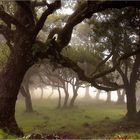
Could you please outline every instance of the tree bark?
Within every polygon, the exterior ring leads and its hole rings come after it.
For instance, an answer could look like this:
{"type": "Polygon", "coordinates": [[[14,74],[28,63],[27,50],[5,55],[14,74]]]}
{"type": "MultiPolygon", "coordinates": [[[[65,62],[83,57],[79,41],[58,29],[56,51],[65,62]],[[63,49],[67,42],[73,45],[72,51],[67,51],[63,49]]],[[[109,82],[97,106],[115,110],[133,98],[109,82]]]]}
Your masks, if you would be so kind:
{"type": "Polygon", "coordinates": [[[22,85],[20,89],[21,94],[25,97],[25,100],[26,112],[33,112],[33,110],[31,98],[29,90],[26,90],[22,85]]]}
{"type": "Polygon", "coordinates": [[[123,91],[122,94],[120,90],[117,90],[118,99],[117,100],[117,104],[124,104],[125,102],[124,103],[124,98],[125,94],[123,89],[123,91]]]}
{"type": "Polygon", "coordinates": [[[51,94],[46,98],[49,99],[50,99],[54,93],[54,90],[52,86],[52,90],[51,94]]]}
{"type": "Polygon", "coordinates": [[[107,103],[111,103],[111,92],[109,92],[111,91],[107,92],[107,97],[106,101],[107,103]]]}
{"type": "Polygon", "coordinates": [[[134,120],[136,116],[137,111],[136,108],[136,98],[135,91],[135,87],[130,87],[130,86],[126,88],[127,90],[126,91],[127,105],[127,114],[126,115],[129,120],[134,120]]]}
{"type": "Polygon", "coordinates": [[[63,107],[66,108],[68,103],[69,96],[68,92],[65,92],[65,95],[63,107]]]}
{"type": "MultiPolygon", "coordinates": [[[[9,59],[5,67],[1,73],[0,74],[0,79],[3,79],[1,80],[0,81],[0,104],[1,102],[0,111],[0,128],[10,133],[18,135],[23,135],[23,134],[18,127],[15,118],[15,108],[17,97],[23,77],[24,77],[25,73],[27,70],[31,65],[30,61],[27,62],[26,60],[29,60],[27,55],[26,53],[28,52],[24,51],[16,50],[12,52],[11,53],[9,59]]],[[[23,45],[24,46],[28,45],[28,46],[30,45],[23,42],[19,42],[17,45],[18,47],[23,45]]],[[[24,41],[23,39],[22,41],[24,41]]]]}
{"type": "Polygon", "coordinates": [[[73,96],[70,102],[69,107],[73,107],[74,105],[74,103],[78,95],[77,91],[78,93],[78,87],[73,86],[73,96]]]}
{"type": "Polygon", "coordinates": [[[43,87],[40,87],[41,91],[41,95],[40,98],[42,101],[44,93],[43,91],[43,87]]]}
{"type": "Polygon", "coordinates": [[[99,95],[100,97],[101,90],[98,89],[96,95],[95,99],[98,100],[99,100],[99,95]]]}
{"type": "Polygon", "coordinates": [[[133,67],[130,77],[130,84],[126,86],[125,86],[127,101],[127,115],[128,119],[133,120],[136,118],[137,111],[136,106],[136,86],[138,75],[138,73],[140,65],[139,61],[140,59],[140,54],[137,54],[136,57],[134,65],[133,63],[133,67]]]}
{"type": "MultiPolygon", "coordinates": [[[[27,70],[33,65],[32,50],[32,45],[34,42],[34,41],[29,34],[25,33],[25,31],[21,30],[21,28],[17,26],[16,29],[14,36],[14,45],[13,49],[11,49],[10,55],[6,64],[0,74],[0,104],[1,102],[0,109],[0,128],[8,132],[9,133],[20,136],[21,135],[23,135],[23,133],[19,128],[16,122],[15,117],[15,107],[18,93],[24,76],[27,70]]],[[[17,10],[16,14],[17,18],[23,25],[27,25],[28,24],[27,30],[32,30],[30,29],[34,28],[34,22],[31,18],[29,14],[27,14],[27,11],[20,7],[18,7],[17,10]]]]}
{"type": "Polygon", "coordinates": [[[64,90],[65,96],[64,101],[63,108],[66,108],[68,103],[69,96],[68,89],[68,84],[66,88],[64,85],[64,90]]]}
{"type": "Polygon", "coordinates": [[[72,100],[71,98],[70,105],[68,106],[73,107],[74,105],[74,103],[78,95],[76,91],[73,95],[72,100]]]}
{"type": "Polygon", "coordinates": [[[89,99],[87,100],[91,99],[91,97],[89,91],[89,87],[86,87],[85,92],[85,99],[89,99]]]}
{"type": "Polygon", "coordinates": [[[57,109],[58,108],[62,107],[61,106],[61,92],[59,87],[58,88],[59,97],[57,109]]]}

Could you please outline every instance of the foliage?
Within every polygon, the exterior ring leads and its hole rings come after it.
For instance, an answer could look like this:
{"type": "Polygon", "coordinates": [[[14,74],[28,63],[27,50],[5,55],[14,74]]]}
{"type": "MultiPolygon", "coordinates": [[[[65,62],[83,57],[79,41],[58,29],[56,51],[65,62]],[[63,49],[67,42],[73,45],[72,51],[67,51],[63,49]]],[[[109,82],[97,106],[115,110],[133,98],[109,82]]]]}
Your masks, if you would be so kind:
{"type": "Polygon", "coordinates": [[[92,72],[97,68],[95,67],[99,64],[98,63],[102,61],[102,58],[98,55],[99,54],[93,51],[88,48],[80,46],[68,46],[68,47],[63,49],[62,53],[63,55],[68,57],[72,60],[78,63],[87,63],[87,65],[85,69],[87,69],[88,66],[89,71],[92,72]]]}
{"type": "Polygon", "coordinates": [[[0,43],[0,67],[3,67],[4,65],[7,61],[8,57],[10,53],[9,47],[5,44],[4,43],[0,43]]]}
{"type": "Polygon", "coordinates": [[[12,135],[9,135],[2,130],[0,128],[0,139],[17,139],[17,137],[12,135]]]}

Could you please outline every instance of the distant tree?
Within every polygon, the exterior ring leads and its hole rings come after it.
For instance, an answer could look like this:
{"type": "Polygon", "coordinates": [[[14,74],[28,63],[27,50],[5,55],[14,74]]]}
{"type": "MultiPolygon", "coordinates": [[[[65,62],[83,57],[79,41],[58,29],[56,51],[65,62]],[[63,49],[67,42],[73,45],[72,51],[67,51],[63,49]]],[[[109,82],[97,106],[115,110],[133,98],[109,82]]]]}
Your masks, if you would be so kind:
{"type": "Polygon", "coordinates": [[[101,90],[97,90],[95,98],[97,100],[99,100],[99,97],[101,93],[101,90]]]}
{"type": "Polygon", "coordinates": [[[111,103],[111,94],[110,90],[107,94],[106,104],[107,103],[111,103]]]}
{"type": "Polygon", "coordinates": [[[22,86],[21,85],[20,92],[21,94],[25,99],[26,112],[33,112],[33,110],[31,98],[30,93],[26,91],[24,87],[22,86]]]}
{"type": "MultiPolygon", "coordinates": [[[[56,69],[56,67],[54,70],[54,66],[51,65],[51,64],[44,62],[46,63],[42,64],[42,66],[39,73],[40,73],[40,77],[42,80],[42,82],[48,86],[50,86],[53,88],[51,89],[56,88],[58,89],[59,97],[59,102],[62,102],[60,101],[61,99],[61,93],[60,88],[62,88],[64,90],[65,96],[63,107],[67,107],[67,103],[69,98],[68,87],[69,77],[70,79],[69,75],[69,71],[68,69],[60,68],[56,69]]],[[[60,103],[58,103],[59,108],[60,107],[60,103]]],[[[52,93],[51,94],[52,96],[52,93]]]]}
{"type": "Polygon", "coordinates": [[[82,87],[83,84],[85,84],[85,82],[79,80],[78,75],[77,77],[76,73],[72,72],[71,75],[72,78],[70,82],[71,87],[72,85],[73,95],[70,101],[69,107],[73,107],[76,99],[78,95],[78,90],[81,86],[82,87]]]}
{"type": "Polygon", "coordinates": [[[53,87],[57,87],[58,88],[59,98],[58,105],[59,107],[57,108],[60,108],[61,96],[61,92],[60,88],[63,89],[65,94],[63,106],[64,108],[68,107],[69,93],[69,89],[71,85],[73,91],[73,95],[69,105],[71,107],[73,106],[76,98],[78,94],[78,90],[83,83],[83,82],[79,80],[79,79],[75,73],[69,69],[64,68],[60,67],[54,69],[56,70],[53,70],[53,66],[50,66],[52,65],[46,63],[46,65],[44,62],[43,67],[43,69],[41,70],[43,73],[42,77],[43,81],[45,84],[53,87]],[[45,79],[44,80],[44,75],[47,78],[45,79]]]}
{"type": "Polygon", "coordinates": [[[125,90],[122,91],[122,92],[119,90],[117,90],[117,95],[118,97],[117,102],[118,104],[122,104],[126,102],[124,102],[125,96],[125,90]]]}
{"type": "Polygon", "coordinates": [[[90,93],[89,90],[89,86],[88,86],[86,87],[85,88],[85,97],[83,97],[87,100],[91,99],[90,93]]]}

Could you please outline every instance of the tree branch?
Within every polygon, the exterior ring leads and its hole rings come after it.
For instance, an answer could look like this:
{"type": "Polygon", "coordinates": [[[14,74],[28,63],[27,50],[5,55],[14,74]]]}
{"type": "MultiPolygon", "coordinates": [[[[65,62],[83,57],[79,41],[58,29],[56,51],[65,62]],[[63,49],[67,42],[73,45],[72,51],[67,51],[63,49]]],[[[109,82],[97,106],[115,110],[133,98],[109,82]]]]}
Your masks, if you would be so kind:
{"type": "Polygon", "coordinates": [[[90,17],[94,14],[92,13],[100,12],[109,8],[118,8],[118,9],[130,6],[139,7],[140,3],[139,1],[135,2],[129,1],[118,1],[120,2],[116,1],[90,1],[91,0],[87,1],[86,3],[86,1],[81,4],[73,14],[69,17],[67,22],[66,24],[59,35],[58,34],[58,38],[57,42],[58,42],[61,49],[61,50],[66,46],[67,46],[71,39],[71,35],[74,27],[85,19],[88,18],[92,18],[90,17]]]}
{"type": "Polygon", "coordinates": [[[0,11],[0,19],[2,19],[7,25],[8,26],[12,24],[14,24],[14,25],[19,27],[24,31],[28,32],[29,34],[29,31],[27,31],[24,25],[23,25],[12,16],[7,13],[4,11],[0,11]]]}
{"type": "MultiPolygon", "coordinates": [[[[90,84],[93,86],[98,89],[108,91],[114,91],[119,89],[119,87],[115,88],[117,87],[112,88],[114,87],[102,86],[95,81],[94,81],[90,84]]],[[[122,88],[121,86],[120,88],[122,88]]]]}
{"type": "Polygon", "coordinates": [[[49,6],[49,4],[45,1],[47,0],[39,1],[35,0],[37,1],[32,2],[32,6],[33,8],[37,7],[41,7],[40,6],[42,7],[45,6],[49,6]]]}
{"type": "MultiPolygon", "coordinates": [[[[53,56],[53,61],[62,65],[65,67],[71,68],[72,69],[77,73],[80,80],[86,81],[90,83],[96,87],[96,88],[104,90],[116,90],[116,88],[112,88],[102,87],[95,82],[95,80],[108,74],[115,71],[116,67],[119,65],[122,60],[127,59],[127,58],[140,52],[140,49],[129,54],[125,54],[120,57],[119,58],[114,66],[108,70],[102,72],[94,75],[94,76],[90,78],[86,76],[85,75],[84,71],[74,62],[67,57],[62,56],[60,53],[62,49],[66,46],[67,46],[70,41],[72,33],[74,26],[75,26],[81,22],[86,18],[90,18],[91,17],[93,13],[100,12],[109,8],[118,8],[118,9],[130,6],[133,6],[139,8],[140,2],[136,1],[138,2],[135,3],[131,1],[90,1],[86,1],[88,2],[83,2],[79,8],[69,17],[67,22],[63,29],[62,29],[58,35],[58,37],[57,41],[53,40],[52,48],[49,48],[46,52],[38,54],[38,57],[41,58],[49,58],[49,54],[53,56]],[[50,52],[49,50],[54,50],[50,52]]],[[[43,19],[41,23],[42,25],[40,26],[39,27],[39,31],[41,26],[42,27],[45,21],[47,16],[48,16],[48,12],[47,10],[45,15],[45,13],[43,13],[45,16],[41,18],[43,19]]],[[[38,30],[37,28],[37,32],[38,34],[38,30]]]]}
{"type": "Polygon", "coordinates": [[[98,64],[95,70],[91,75],[91,76],[97,72],[99,70],[97,69],[101,69],[99,68],[106,63],[112,55],[112,51],[105,59],[98,64]]]}
{"type": "MultiPolygon", "coordinates": [[[[88,78],[85,74],[84,70],[83,70],[78,66],[76,62],[73,61],[67,57],[64,56],[59,53],[61,52],[57,52],[57,56],[54,56],[54,54],[49,51],[42,53],[44,52],[40,52],[37,56],[42,59],[45,58],[49,58],[50,60],[49,56],[52,55],[53,55],[53,59],[52,61],[56,62],[56,63],[60,64],[65,67],[69,68],[76,72],[80,80],[89,82],[90,83],[95,86],[100,87],[95,81],[99,78],[101,78],[106,75],[115,71],[118,66],[120,65],[121,61],[126,59],[131,56],[140,53],[140,48],[128,54],[125,54],[118,58],[118,60],[116,60],[116,62],[113,67],[108,70],[104,71],[94,75],[95,76],[89,77],[88,78]]],[[[103,89],[104,88],[104,90],[111,90],[111,89],[113,90],[117,89],[117,87],[115,88],[116,87],[112,88],[108,88],[104,87],[102,88],[99,89],[103,90],[103,89]]],[[[53,49],[58,48],[56,41],[54,45],[57,45],[53,47],[55,48],[53,49]]],[[[56,49],[55,51],[57,51],[56,49]]],[[[120,88],[122,88],[121,86],[120,88]]]]}
{"type": "Polygon", "coordinates": [[[55,2],[48,5],[48,9],[44,12],[37,23],[35,28],[34,31],[34,35],[35,37],[42,28],[48,16],[61,7],[61,2],[62,1],[58,0],[56,1],[55,2]]]}

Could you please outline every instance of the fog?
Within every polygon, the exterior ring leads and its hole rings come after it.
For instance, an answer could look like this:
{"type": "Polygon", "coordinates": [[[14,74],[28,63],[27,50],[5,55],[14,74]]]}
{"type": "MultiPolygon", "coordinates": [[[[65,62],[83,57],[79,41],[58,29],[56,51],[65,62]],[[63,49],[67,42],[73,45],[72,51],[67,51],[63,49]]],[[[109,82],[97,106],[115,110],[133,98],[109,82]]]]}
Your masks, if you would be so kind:
{"type": "MultiPolygon", "coordinates": [[[[52,87],[45,87],[47,88],[43,88],[43,98],[46,99],[50,96],[50,94],[52,99],[54,98],[58,98],[59,94],[58,96],[58,90],[54,88],[53,90],[53,94],[51,95],[51,93],[52,93],[52,87]]],[[[32,99],[37,99],[41,98],[42,91],[41,88],[38,87],[37,89],[30,89],[32,99]]],[[[92,99],[95,99],[97,92],[97,90],[95,88],[91,87],[89,89],[89,93],[92,99]]],[[[76,98],[80,98],[79,99],[84,97],[85,95],[85,90],[87,89],[83,88],[79,88],[78,93],[78,97],[76,98]]],[[[99,94],[99,99],[102,100],[106,100],[107,98],[107,92],[103,91],[102,90],[100,96],[99,94]]],[[[113,101],[117,101],[117,93],[116,91],[112,91],[111,94],[111,100],[113,101]]],[[[70,98],[72,97],[73,93],[72,94],[72,90],[69,86],[69,94],[70,98]]],[[[62,97],[66,96],[65,95],[62,89],[61,90],[62,97]]]]}
{"type": "MultiPolygon", "coordinates": [[[[35,88],[33,87],[30,88],[30,91],[32,99],[40,99],[42,95],[42,91],[43,89],[43,99],[47,99],[48,97],[52,99],[57,99],[59,96],[58,89],[53,87],[48,86],[42,89],[40,87],[35,88]]],[[[91,98],[91,99],[95,99],[98,91],[93,87],[89,87],[89,94],[91,98]]],[[[86,90],[86,88],[80,87],[78,91],[78,95],[77,99],[79,99],[84,98],[86,90]]],[[[111,91],[111,101],[116,102],[118,98],[117,93],[117,91],[111,91]]],[[[101,91],[100,95],[99,96],[99,100],[104,100],[104,102],[107,98],[107,94],[109,94],[105,91],[101,91]]],[[[136,90],[136,96],[138,97],[140,96],[139,94],[140,88],[139,84],[140,86],[140,82],[138,82],[136,90]]],[[[73,94],[72,88],[69,84],[69,97],[71,98],[73,94]]],[[[65,95],[65,94],[63,90],[64,89],[59,89],[61,90],[61,95],[63,99],[65,95]]],[[[125,97],[125,103],[126,101],[126,95],[125,97]]],[[[86,98],[85,99],[86,101],[86,98]]]]}

